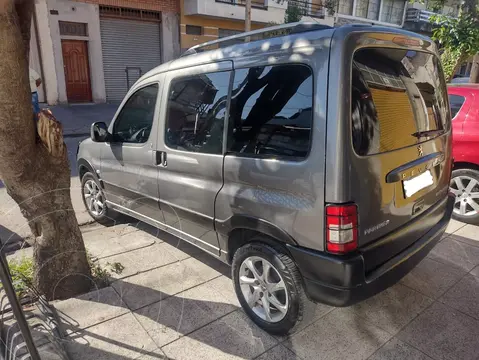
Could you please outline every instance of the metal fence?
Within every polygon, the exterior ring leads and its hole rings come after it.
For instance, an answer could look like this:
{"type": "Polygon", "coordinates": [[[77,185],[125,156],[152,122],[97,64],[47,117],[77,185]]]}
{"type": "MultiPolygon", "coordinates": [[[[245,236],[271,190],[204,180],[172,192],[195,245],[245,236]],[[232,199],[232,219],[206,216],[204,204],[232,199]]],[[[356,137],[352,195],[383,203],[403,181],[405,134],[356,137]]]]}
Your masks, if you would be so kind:
{"type": "Polygon", "coordinates": [[[288,7],[295,7],[300,9],[303,16],[307,16],[315,18],[324,18],[326,13],[325,8],[321,1],[312,1],[292,0],[288,0],[288,7]]]}
{"type": "Polygon", "coordinates": [[[437,15],[436,13],[431,11],[423,10],[412,8],[409,9],[407,9],[405,22],[406,21],[415,22],[429,22],[432,15],[437,15]]]}
{"type": "Polygon", "coordinates": [[[42,359],[57,360],[68,360],[67,354],[63,347],[61,336],[58,326],[59,322],[55,310],[44,297],[36,293],[34,289],[30,289],[36,301],[32,304],[31,299],[18,298],[15,291],[5,254],[0,251],[0,279],[1,283],[0,296],[0,360],[7,360],[19,359],[24,360],[38,360],[42,359]]]}

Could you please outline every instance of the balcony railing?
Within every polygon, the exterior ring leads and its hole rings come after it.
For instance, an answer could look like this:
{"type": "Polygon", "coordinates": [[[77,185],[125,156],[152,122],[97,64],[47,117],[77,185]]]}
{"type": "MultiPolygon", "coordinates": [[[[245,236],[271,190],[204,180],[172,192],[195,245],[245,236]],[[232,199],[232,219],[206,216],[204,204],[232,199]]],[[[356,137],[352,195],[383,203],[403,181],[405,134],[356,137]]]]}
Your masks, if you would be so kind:
{"type": "Polygon", "coordinates": [[[407,9],[405,22],[430,22],[430,20],[431,16],[436,15],[438,14],[436,13],[431,11],[423,10],[412,8],[408,9],[407,9]]]}
{"type": "Polygon", "coordinates": [[[319,18],[324,19],[326,11],[324,7],[322,1],[318,0],[309,1],[295,0],[289,0],[288,5],[289,7],[293,6],[301,9],[301,13],[303,16],[307,16],[315,18],[319,18]]]}
{"type": "MultiPolygon", "coordinates": [[[[222,3],[235,5],[244,6],[246,5],[246,0],[216,0],[216,2],[222,3]]],[[[266,1],[264,0],[251,0],[251,5],[253,8],[257,8],[266,9],[267,7],[266,1]]]]}

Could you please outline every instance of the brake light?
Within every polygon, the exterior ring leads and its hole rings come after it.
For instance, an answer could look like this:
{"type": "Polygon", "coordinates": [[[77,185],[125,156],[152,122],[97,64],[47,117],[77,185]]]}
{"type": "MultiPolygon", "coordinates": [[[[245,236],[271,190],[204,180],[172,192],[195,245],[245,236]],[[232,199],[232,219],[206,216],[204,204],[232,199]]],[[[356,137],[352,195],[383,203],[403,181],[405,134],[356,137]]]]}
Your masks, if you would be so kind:
{"type": "Polygon", "coordinates": [[[357,249],[358,237],[358,215],[357,206],[349,204],[347,205],[328,205],[326,208],[326,248],[328,252],[339,254],[343,254],[357,249]]]}

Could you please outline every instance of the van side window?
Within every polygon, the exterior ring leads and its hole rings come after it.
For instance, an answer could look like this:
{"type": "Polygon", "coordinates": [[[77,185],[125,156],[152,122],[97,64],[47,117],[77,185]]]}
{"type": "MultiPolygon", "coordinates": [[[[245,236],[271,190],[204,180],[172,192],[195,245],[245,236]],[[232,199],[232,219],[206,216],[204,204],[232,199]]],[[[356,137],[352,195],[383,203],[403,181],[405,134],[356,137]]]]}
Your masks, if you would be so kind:
{"type": "Polygon", "coordinates": [[[285,65],[265,66],[236,70],[231,98],[228,134],[228,152],[253,156],[277,158],[275,157],[305,158],[308,154],[310,148],[313,113],[313,82],[311,69],[307,66],[296,64],[289,64],[285,65]]]}
{"type": "Polygon", "coordinates": [[[169,92],[165,131],[165,142],[167,146],[173,149],[214,154],[221,154],[223,149],[223,135],[229,84],[231,72],[222,72],[196,75],[189,77],[176,79],[171,82],[169,92]]]}
{"type": "Polygon", "coordinates": [[[158,84],[153,84],[137,90],[127,101],[121,110],[115,121],[113,128],[113,141],[127,143],[144,143],[148,140],[152,127],[158,91],[158,84]]]}

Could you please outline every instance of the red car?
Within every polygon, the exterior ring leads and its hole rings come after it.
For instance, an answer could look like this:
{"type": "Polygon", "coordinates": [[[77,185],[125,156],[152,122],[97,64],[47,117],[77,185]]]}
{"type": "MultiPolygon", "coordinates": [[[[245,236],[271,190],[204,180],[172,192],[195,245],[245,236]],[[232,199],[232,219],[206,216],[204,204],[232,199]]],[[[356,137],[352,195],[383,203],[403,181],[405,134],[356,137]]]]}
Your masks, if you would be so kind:
{"type": "Polygon", "coordinates": [[[453,136],[453,145],[454,169],[452,173],[451,188],[452,192],[456,195],[456,201],[454,211],[452,217],[457,220],[468,223],[479,225],[479,84],[454,84],[448,86],[448,91],[453,121],[452,120],[453,136]]]}

